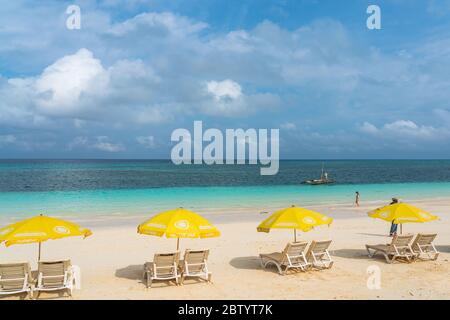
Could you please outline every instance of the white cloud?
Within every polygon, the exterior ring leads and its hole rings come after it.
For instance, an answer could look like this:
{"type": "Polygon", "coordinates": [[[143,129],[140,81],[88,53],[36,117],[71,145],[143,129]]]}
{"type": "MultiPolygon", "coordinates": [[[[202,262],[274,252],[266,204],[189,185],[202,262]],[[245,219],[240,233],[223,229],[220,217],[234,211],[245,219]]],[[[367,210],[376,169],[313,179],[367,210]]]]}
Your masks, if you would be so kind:
{"type": "Polygon", "coordinates": [[[150,67],[139,60],[120,60],[116,62],[109,68],[104,68],[100,60],[94,57],[93,53],[86,49],[81,49],[74,54],[65,56],[49,66],[37,78],[14,78],[2,83],[0,77],[0,94],[4,99],[0,104],[0,123],[31,125],[39,127],[51,126],[62,119],[71,119],[75,127],[79,129],[86,126],[88,121],[111,123],[132,123],[143,124],[163,122],[170,118],[166,113],[167,109],[157,104],[152,104],[152,96],[158,85],[159,80],[150,67]]]}
{"type": "Polygon", "coordinates": [[[190,34],[194,34],[208,27],[208,24],[201,22],[195,22],[188,18],[183,16],[179,16],[169,12],[158,13],[152,12],[138,14],[132,18],[121,23],[119,23],[111,27],[110,32],[111,33],[117,36],[123,36],[129,33],[145,30],[147,32],[152,32],[165,36],[167,31],[174,36],[181,37],[186,36],[190,34]]]}
{"type": "Polygon", "coordinates": [[[280,128],[287,130],[295,130],[297,128],[295,124],[291,122],[288,122],[281,124],[280,128]]]}
{"type": "Polygon", "coordinates": [[[444,127],[436,128],[432,126],[418,125],[414,122],[410,120],[398,120],[393,122],[384,124],[382,127],[378,128],[374,125],[366,121],[360,128],[361,132],[377,135],[381,137],[389,139],[396,138],[404,138],[409,139],[414,138],[418,139],[435,140],[440,140],[450,135],[450,130],[444,127]]]}
{"type": "MultiPolygon", "coordinates": [[[[0,114],[9,124],[12,117],[17,122],[26,117],[34,119],[26,122],[47,125],[64,118],[107,123],[121,127],[131,123],[140,125],[155,124],[199,113],[216,116],[237,117],[280,108],[289,100],[289,104],[298,106],[299,110],[310,105],[321,105],[316,110],[330,115],[335,107],[342,113],[352,110],[356,117],[365,107],[355,111],[354,106],[364,106],[366,97],[371,96],[371,107],[379,108],[386,104],[386,99],[381,99],[379,84],[406,79],[401,73],[410,72],[404,59],[383,56],[378,52],[369,52],[355,46],[348,31],[338,22],[330,20],[318,21],[291,31],[284,29],[266,20],[250,30],[235,30],[225,34],[211,34],[207,37],[202,36],[207,24],[189,18],[169,13],[147,12],[93,33],[98,38],[90,43],[94,49],[83,49],[58,59],[47,67],[42,74],[34,78],[15,79],[4,91],[20,91],[27,101],[13,105],[14,110],[0,114]],[[113,40],[110,35],[112,31],[121,40],[113,40]],[[277,92],[279,88],[287,88],[286,93],[277,92]],[[379,70],[390,70],[389,75],[379,70]],[[128,57],[141,57],[132,60],[128,57]]],[[[410,92],[427,92],[427,90],[404,90],[404,82],[387,87],[387,97],[412,100],[410,92]]],[[[415,105],[426,98],[414,97],[415,105]]],[[[292,109],[285,114],[295,113],[292,109]]],[[[74,125],[80,129],[79,122],[74,125]]],[[[83,128],[89,125],[83,122],[83,128]]]]}
{"type": "Polygon", "coordinates": [[[228,79],[219,82],[215,81],[211,81],[207,82],[206,87],[207,85],[207,91],[212,94],[215,100],[220,101],[229,99],[234,100],[240,98],[242,95],[242,91],[241,86],[236,82],[228,79]]]}
{"type": "Polygon", "coordinates": [[[70,113],[79,108],[79,102],[81,94],[87,94],[95,88],[96,92],[101,92],[107,87],[108,77],[99,60],[94,58],[92,52],[86,49],[81,49],[73,55],[66,56],[58,60],[53,64],[45,69],[41,76],[35,81],[36,93],[38,95],[37,102],[38,107],[47,113],[56,115],[70,113]]]}
{"type": "Polygon", "coordinates": [[[151,149],[156,147],[155,137],[153,136],[140,136],[136,138],[136,140],[138,143],[146,148],[151,149]]]}
{"type": "Polygon", "coordinates": [[[384,128],[388,130],[399,131],[416,131],[420,128],[412,121],[408,120],[398,120],[396,121],[391,123],[385,124],[384,128]]]}
{"type": "MultiPolygon", "coordinates": [[[[359,40],[350,30],[338,21],[320,20],[287,30],[269,21],[264,21],[249,29],[211,32],[204,22],[171,13],[147,12],[114,24],[111,16],[93,5],[83,12],[95,12],[83,19],[83,32],[58,31],[58,24],[48,17],[58,16],[58,6],[53,4],[49,10],[27,10],[25,16],[18,2],[9,2],[0,15],[5,26],[0,31],[0,51],[6,62],[4,74],[26,74],[22,77],[0,78],[0,125],[5,132],[34,129],[36,140],[41,132],[58,132],[65,145],[76,135],[93,137],[102,132],[113,141],[124,135],[145,136],[148,124],[156,126],[165,123],[176,126],[193,117],[214,116],[220,126],[222,117],[240,117],[240,126],[256,126],[262,123],[284,124],[285,129],[293,128],[287,123],[295,123],[297,129],[290,134],[305,130],[318,130],[317,135],[330,138],[319,141],[333,142],[331,131],[337,134],[343,131],[383,144],[390,137],[404,141],[408,139],[423,143],[447,134],[443,122],[448,121],[450,57],[450,34],[440,31],[426,39],[419,39],[412,45],[405,46],[400,41],[396,49],[386,51],[359,40]],[[20,12],[20,18],[4,17],[9,12],[20,12]],[[354,125],[361,119],[368,120],[354,131],[354,125]],[[280,111],[272,121],[269,111],[280,111]],[[22,21],[19,26],[11,24],[12,20],[22,21]],[[433,125],[420,125],[416,120],[433,125]],[[43,25],[35,24],[36,20],[42,20],[43,25]]],[[[116,150],[123,146],[108,140],[100,141],[90,138],[83,147],[92,149],[97,144],[104,149],[116,150]]],[[[356,145],[350,137],[341,134],[340,143],[345,144],[345,139],[356,145]]],[[[314,134],[304,136],[314,142],[314,134]]]]}
{"type": "Polygon", "coordinates": [[[368,122],[364,122],[362,126],[360,126],[360,130],[363,132],[373,134],[377,133],[378,131],[377,127],[372,124],[368,122]]]}
{"type": "Polygon", "coordinates": [[[13,134],[0,135],[0,148],[5,148],[9,147],[27,151],[43,150],[48,149],[54,147],[55,143],[50,139],[46,141],[34,141],[30,138],[34,135],[25,133],[21,135],[11,135],[13,134]]]}
{"type": "Polygon", "coordinates": [[[276,94],[266,93],[244,94],[242,88],[239,83],[229,79],[221,81],[208,81],[206,84],[206,92],[212,99],[203,100],[201,111],[207,114],[219,116],[235,117],[236,116],[245,116],[260,110],[268,110],[278,108],[281,104],[281,99],[276,94]]]}
{"type": "Polygon", "coordinates": [[[6,135],[0,135],[0,146],[8,144],[14,144],[17,140],[17,138],[13,135],[10,134],[6,135]]]}
{"type": "Polygon", "coordinates": [[[216,50],[224,51],[228,51],[236,53],[249,53],[254,49],[254,45],[252,43],[254,40],[250,34],[244,30],[238,30],[236,31],[232,31],[227,34],[223,37],[215,38],[217,39],[212,39],[209,45],[216,50]]]}
{"type": "Polygon", "coordinates": [[[85,149],[94,149],[105,152],[115,153],[125,151],[125,147],[120,143],[115,143],[111,142],[109,137],[105,136],[98,136],[93,139],[89,139],[88,137],[82,136],[78,136],[73,139],[67,146],[67,150],[72,150],[80,148],[85,149]]]}
{"type": "Polygon", "coordinates": [[[449,131],[445,128],[435,128],[431,126],[418,125],[412,121],[408,120],[399,120],[392,123],[384,124],[384,130],[388,131],[402,135],[428,139],[440,138],[444,135],[448,135],[449,131]]]}
{"type": "Polygon", "coordinates": [[[93,146],[94,148],[99,150],[102,151],[115,153],[116,152],[120,152],[125,150],[124,146],[121,144],[116,144],[108,141],[109,139],[108,137],[104,136],[99,136],[98,138],[97,136],[97,141],[93,146]]]}

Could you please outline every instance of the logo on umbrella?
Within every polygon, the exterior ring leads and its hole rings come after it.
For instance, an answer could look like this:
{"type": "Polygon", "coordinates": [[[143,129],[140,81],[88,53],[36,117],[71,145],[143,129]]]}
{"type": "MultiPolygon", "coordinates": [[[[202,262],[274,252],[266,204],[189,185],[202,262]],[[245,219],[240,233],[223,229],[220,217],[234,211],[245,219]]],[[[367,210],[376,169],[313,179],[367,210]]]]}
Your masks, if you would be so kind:
{"type": "Polygon", "coordinates": [[[304,217],[303,220],[304,223],[309,224],[315,224],[316,222],[316,220],[314,218],[310,217],[304,217]]]}
{"type": "Polygon", "coordinates": [[[390,215],[389,214],[388,212],[381,212],[380,215],[381,217],[386,218],[390,215]]]}
{"type": "Polygon", "coordinates": [[[10,228],[7,228],[7,229],[0,231],[0,235],[5,235],[12,231],[14,229],[10,228]]]}
{"type": "Polygon", "coordinates": [[[421,217],[426,219],[430,217],[429,216],[428,214],[424,212],[420,212],[419,214],[421,217]]]}
{"type": "Polygon", "coordinates": [[[175,227],[182,230],[185,230],[189,228],[189,222],[186,220],[180,220],[176,222],[175,223],[175,227]]]}
{"type": "Polygon", "coordinates": [[[57,226],[52,229],[57,233],[62,234],[68,234],[69,232],[69,231],[66,227],[62,226],[57,226]]]}

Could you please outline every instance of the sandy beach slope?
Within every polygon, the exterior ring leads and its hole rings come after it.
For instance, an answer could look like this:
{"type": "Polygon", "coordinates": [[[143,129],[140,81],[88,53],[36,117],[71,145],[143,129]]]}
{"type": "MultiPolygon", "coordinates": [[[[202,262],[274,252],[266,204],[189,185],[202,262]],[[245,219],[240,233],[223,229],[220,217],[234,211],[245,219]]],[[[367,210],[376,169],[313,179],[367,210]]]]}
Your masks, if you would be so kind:
{"type": "MultiPolygon", "coordinates": [[[[213,284],[208,284],[189,279],[184,286],[178,287],[172,284],[162,282],[147,290],[142,282],[142,266],[145,261],[151,261],[154,253],[174,250],[176,240],[137,235],[135,225],[145,217],[136,217],[118,220],[107,224],[91,223],[94,235],[84,240],[73,238],[43,243],[43,259],[54,259],[69,258],[82,269],[82,289],[74,292],[74,299],[450,299],[450,288],[448,281],[450,274],[450,208],[447,201],[422,202],[416,204],[440,216],[440,221],[424,224],[409,224],[404,226],[404,232],[435,232],[439,233],[436,243],[441,255],[437,261],[425,262],[387,264],[383,258],[371,259],[367,257],[364,245],[390,242],[390,238],[386,236],[389,224],[365,217],[369,206],[358,208],[347,206],[323,206],[317,209],[335,218],[333,226],[320,228],[304,234],[299,233],[299,239],[309,240],[318,239],[333,239],[331,251],[335,264],[331,270],[292,274],[285,276],[278,275],[275,269],[263,270],[260,266],[258,254],[281,250],[293,236],[291,231],[276,230],[268,234],[256,232],[256,226],[266,215],[250,210],[226,216],[216,214],[207,217],[222,231],[222,237],[213,239],[182,239],[180,248],[211,248],[210,268],[213,273],[213,284]],[[367,268],[372,265],[378,266],[381,270],[381,290],[369,290],[366,284],[368,277],[367,268]]],[[[35,269],[37,244],[14,246],[0,249],[0,262],[21,261],[30,261],[35,269]]],[[[57,294],[42,294],[40,299],[52,299],[59,298],[57,294]]]]}

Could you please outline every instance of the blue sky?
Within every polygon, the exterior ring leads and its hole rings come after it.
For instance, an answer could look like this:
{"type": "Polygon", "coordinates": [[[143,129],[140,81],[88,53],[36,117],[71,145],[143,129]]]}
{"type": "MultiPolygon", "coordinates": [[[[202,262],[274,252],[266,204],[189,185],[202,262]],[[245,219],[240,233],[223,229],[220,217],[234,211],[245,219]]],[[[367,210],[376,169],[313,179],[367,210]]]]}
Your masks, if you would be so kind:
{"type": "Polygon", "coordinates": [[[335,1],[331,0],[248,0],[173,0],[23,1],[2,1],[0,15],[0,158],[168,158],[171,150],[170,133],[178,127],[191,128],[194,120],[203,120],[205,127],[226,128],[280,128],[281,158],[450,158],[450,112],[450,0],[335,1]],[[369,4],[379,4],[382,15],[382,30],[366,29],[366,9],[369,4]],[[75,3],[81,7],[81,30],[66,29],[66,7],[75,3]]]}

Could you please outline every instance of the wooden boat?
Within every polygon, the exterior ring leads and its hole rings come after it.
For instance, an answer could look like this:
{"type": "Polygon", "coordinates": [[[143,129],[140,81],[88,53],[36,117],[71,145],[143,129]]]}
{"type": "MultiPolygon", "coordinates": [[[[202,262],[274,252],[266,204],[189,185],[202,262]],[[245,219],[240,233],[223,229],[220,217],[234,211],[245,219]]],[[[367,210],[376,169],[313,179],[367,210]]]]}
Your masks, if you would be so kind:
{"type": "Polygon", "coordinates": [[[321,178],[319,179],[307,180],[302,183],[312,185],[317,185],[330,184],[335,183],[335,180],[329,179],[325,179],[321,178]]]}
{"type": "Polygon", "coordinates": [[[315,185],[319,185],[330,184],[335,183],[335,180],[329,178],[327,172],[324,172],[324,167],[322,163],[322,171],[320,179],[313,179],[304,181],[303,184],[315,185]]]}

